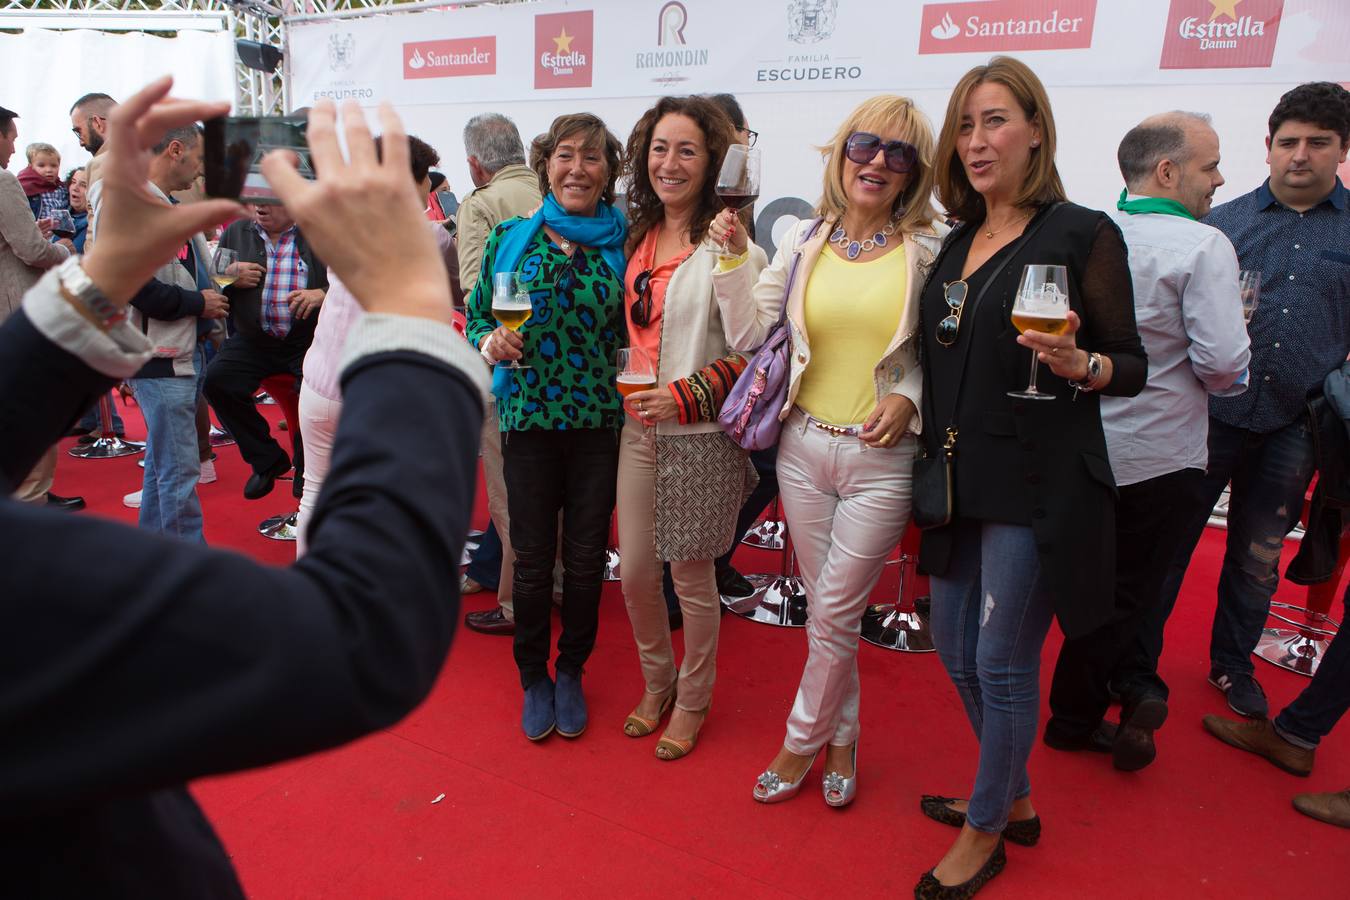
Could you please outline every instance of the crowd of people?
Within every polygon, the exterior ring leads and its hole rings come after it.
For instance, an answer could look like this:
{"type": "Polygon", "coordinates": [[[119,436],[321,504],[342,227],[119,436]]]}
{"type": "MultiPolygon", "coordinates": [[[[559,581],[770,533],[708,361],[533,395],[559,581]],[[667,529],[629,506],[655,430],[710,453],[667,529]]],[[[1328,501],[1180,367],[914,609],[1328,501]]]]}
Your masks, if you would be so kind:
{"type": "MultiPolygon", "coordinates": [[[[808,654],[781,744],[748,788],[762,804],[793,799],[820,756],[822,801],[844,808],[858,793],[860,622],[887,558],[910,525],[922,526],[920,566],[931,578],[933,638],[980,746],[967,796],[923,795],[922,813],[960,830],[946,854],[916,883],[915,897],[970,897],[1006,866],[1005,841],[1031,847],[1042,835],[1027,770],[1040,710],[1040,658],[1052,621],[1064,632],[1042,740],[1055,750],[1101,752],[1123,771],[1149,766],[1169,707],[1158,669],[1164,627],[1203,527],[1225,486],[1231,491],[1208,678],[1242,720],[1206,716],[1209,733],[1300,775],[1350,703],[1350,643],[1337,636],[1307,690],[1273,721],[1250,661],[1278,581],[1284,539],[1297,524],[1310,483],[1343,498],[1345,430],[1350,418],[1350,197],[1335,172],[1350,148],[1350,92],[1326,82],[1286,92],[1268,118],[1268,180],[1211,210],[1221,177],[1219,137],[1203,112],[1162,111],[1131,128],[1116,148],[1124,190],[1109,214],[1070,202],[1056,168],[1057,127],[1044,85],[1022,61],[998,56],[957,82],[937,131],[908,97],[877,95],[848,113],[822,148],[824,175],[815,214],[786,230],[771,260],[754,240],[751,212],[726,209],[716,184],[728,148],[757,141],[734,97],[661,97],[623,141],[591,113],[564,113],[526,147],[510,118],[489,112],[466,123],[463,145],[475,187],[449,219],[431,187],[440,155],[384,109],[377,139],[353,104],[344,110],[345,160],[330,103],[313,109],[309,134],[317,181],[305,182],[281,153],[263,163],[281,203],[177,202],[202,174],[201,120],[220,106],[169,101],[162,81],[120,106],[104,93],[78,99],[71,124],[94,160],[63,178],[52,146],[32,143],[23,174],[0,173],[0,364],[10,397],[42,397],[43,411],[0,410],[26,438],[0,454],[13,502],[0,509],[28,546],[4,593],[33,599],[33,633],[0,642],[0,724],[34,739],[0,751],[0,834],[42,821],[3,851],[37,874],[73,841],[92,850],[118,829],[135,828],[175,884],[237,884],[210,830],[174,831],[200,814],[180,786],[185,779],[330,746],[401,716],[424,695],[447,650],[459,592],[496,588],[497,606],[464,617],[471,630],[512,637],[525,738],[580,737],[590,724],[582,678],[596,639],[610,528],[616,522],[623,592],[643,679],[622,729],[668,763],[692,754],[713,702],[722,598],[746,592],[730,552],[778,493],[806,584],[808,654]],[[147,424],[139,535],[33,508],[82,505],[50,494],[56,440],[116,380],[128,381],[147,424]],[[208,405],[252,469],[242,494],[258,500],[291,471],[301,506],[296,566],[274,571],[204,548],[198,487],[210,462],[208,405]],[[131,608],[94,614],[43,547],[112,545],[131,608]],[[254,405],[260,384],[279,375],[293,381],[300,412],[284,448],[254,405]],[[466,576],[457,573],[480,453],[492,526],[466,576]],[[35,710],[91,711],[89,750],[57,754],[68,734],[34,719],[35,710]],[[722,421],[733,403],[780,430],[774,446],[749,452],[722,421]],[[247,629],[275,636],[248,659],[230,639],[247,629]],[[759,362],[784,334],[780,392],[759,362]],[[74,234],[52,234],[59,208],[79,217],[74,234]],[[1243,304],[1246,273],[1259,273],[1260,302],[1243,304]]],[[[1350,790],[1295,797],[1301,812],[1350,828],[1350,790]]],[[[18,116],[0,106],[0,169],[15,151],[18,116]]]]}

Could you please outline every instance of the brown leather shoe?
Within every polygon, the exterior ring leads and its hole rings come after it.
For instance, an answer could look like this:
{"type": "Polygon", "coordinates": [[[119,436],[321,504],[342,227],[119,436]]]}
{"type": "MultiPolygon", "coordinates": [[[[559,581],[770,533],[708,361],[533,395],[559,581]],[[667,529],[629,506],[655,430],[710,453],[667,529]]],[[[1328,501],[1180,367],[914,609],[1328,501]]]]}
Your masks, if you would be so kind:
{"type": "Polygon", "coordinates": [[[466,626],[472,630],[482,633],[497,635],[515,635],[515,624],[513,620],[506,618],[500,606],[490,610],[467,613],[464,620],[466,626]]]}
{"type": "Polygon", "coordinates": [[[1291,774],[1306,777],[1311,773],[1315,751],[1296,746],[1283,738],[1275,731],[1272,721],[1266,718],[1237,721],[1214,715],[1207,715],[1202,719],[1205,730],[1227,744],[1263,757],[1279,768],[1291,774]]]}
{"type": "Polygon", "coordinates": [[[1306,815],[1324,822],[1346,828],[1350,828],[1350,788],[1342,791],[1325,793],[1307,793],[1295,795],[1293,799],[1293,805],[1296,810],[1306,815]]]}

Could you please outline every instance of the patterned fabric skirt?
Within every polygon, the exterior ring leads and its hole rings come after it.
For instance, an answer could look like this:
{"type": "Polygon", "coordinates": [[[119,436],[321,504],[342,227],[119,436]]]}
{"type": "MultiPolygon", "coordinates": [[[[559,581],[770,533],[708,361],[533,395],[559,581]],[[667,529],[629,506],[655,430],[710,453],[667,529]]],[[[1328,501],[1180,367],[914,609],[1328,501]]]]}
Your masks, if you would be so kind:
{"type": "Polygon", "coordinates": [[[720,432],[656,436],[655,534],[657,554],[665,561],[713,559],[723,554],[731,545],[740,508],[759,479],[745,451],[720,432]]]}

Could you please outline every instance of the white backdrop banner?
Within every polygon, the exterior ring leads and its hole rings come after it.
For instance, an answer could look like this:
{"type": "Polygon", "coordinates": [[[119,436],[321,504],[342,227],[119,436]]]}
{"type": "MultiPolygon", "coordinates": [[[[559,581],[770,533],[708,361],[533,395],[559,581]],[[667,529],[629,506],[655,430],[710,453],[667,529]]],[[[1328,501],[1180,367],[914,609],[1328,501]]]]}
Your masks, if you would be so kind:
{"type": "Polygon", "coordinates": [[[1211,112],[1221,137],[1229,187],[1221,189],[1220,200],[1249,189],[1264,177],[1264,122],[1282,92],[1305,80],[1350,80],[1350,1],[1334,0],[971,0],[956,3],[903,0],[549,0],[545,2],[292,24],[288,30],[287,68],[292,106],[307,106],[320,97],[353,98],[368,108],[388,99],[400,110],[412,131],[437,146],[454,187],[462,194],[471,188],[462,159],[461,128],[468,116],[489,109],[514,117],[527,141],[560,113],[585,109],[601,115],[622,139],[654,96],[728,91],[739,96],[766,156],[760,218],[771,234],[776,216],[805,208],[819,194],[820,166],[815,146],[825,141],[850,108],[871,93],[898,92],[913,97],[938,127],[951,87],[964,71],[998,53],[1011,53],[1029,63],[1049,87],[1062,140],[1058,160],[1071,196],[1087,205],[1107,206],[1120,188],[1114,150],[1124,131],[1150,113],[1177,108],[1211,112]]]}
{"type": "Polygon", "coordinates": [[[116,34],[89,30],[55,31],[30,29],[18,35],[0,34],[0,105],[18,112],[19,143],[9,167],[15,173],[27,164],[22,148],[33,141],[56,145],[62,156],[62,174],[90,159],[72,133],[69,111],[75,100],[89,92],[103,92],[120,101],[160,75],[174,74],[176,95],[211,100],[233,100],[235,82],[233,37],[227,33],[184,31],[169,39],[141,33],[116,34]]]}

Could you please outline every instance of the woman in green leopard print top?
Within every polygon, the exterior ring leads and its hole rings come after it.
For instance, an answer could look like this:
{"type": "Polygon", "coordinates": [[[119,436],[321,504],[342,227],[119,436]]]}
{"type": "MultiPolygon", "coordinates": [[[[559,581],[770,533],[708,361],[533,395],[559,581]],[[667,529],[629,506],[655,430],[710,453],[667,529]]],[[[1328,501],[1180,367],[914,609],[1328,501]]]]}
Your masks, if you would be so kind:
{"type": "Polygon", "coordinates": [[[588,717],[579,679],[596,640],[600,591],[615,495],[621,404],[616,388],[616,352],[622,343],[626,224],[612,204],[622,146],[599,119],[589,114],[562,115],[531,146],[531,164],[540,180],[544,203],[532,217],[505,222],[492,233],[484,251],[482,274],[468,303],[468,336],[490,363],[516,359],[529,368],[496,370],[495,379],[512,545],[516,555],[513,584],[515,615],[514,654],[525,693],[522,726],[530,740],[540,740],[556,729],[567,738],[583,732],[588,717]],[[491,313],[493,274],[514,271],[532,295],[531,316],[517,334],[496,325],[491,313]],[[562,514],[563,596],[555,682],[549,677],[553,569],[562,514]]]}

